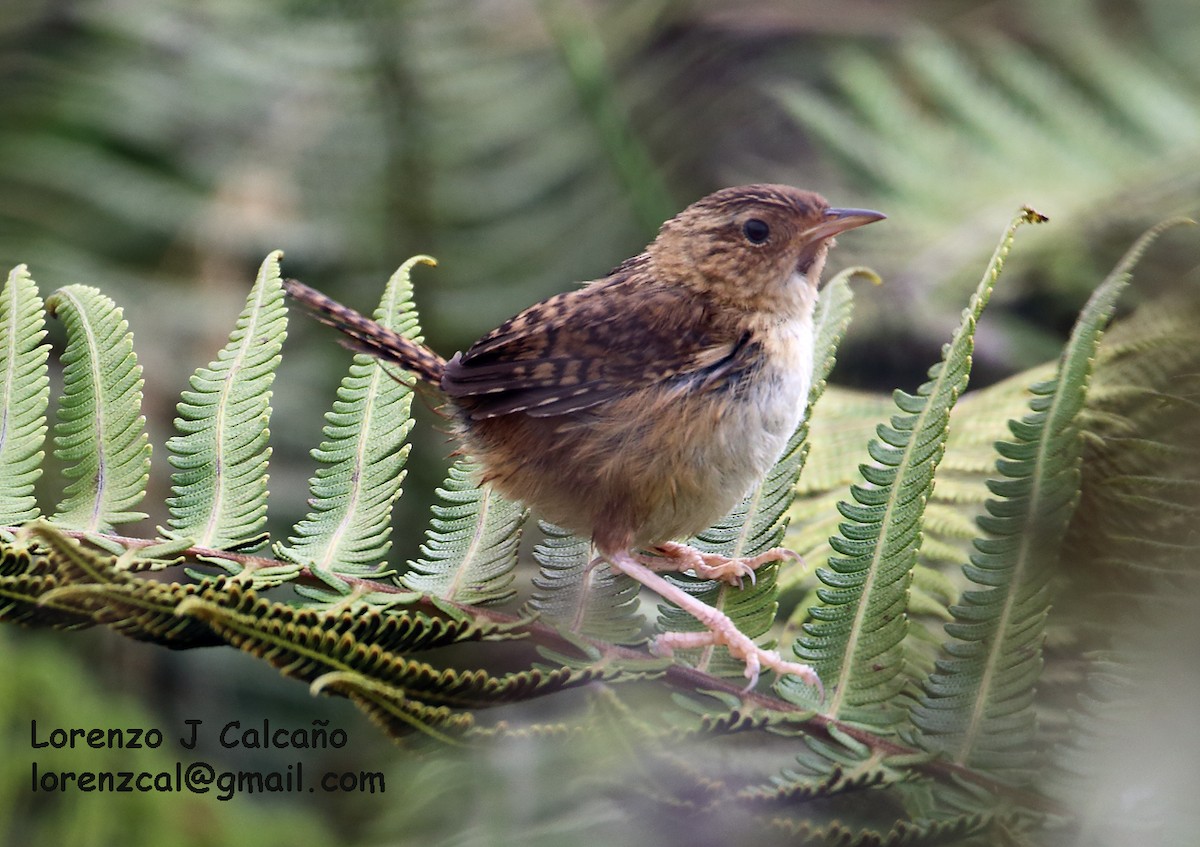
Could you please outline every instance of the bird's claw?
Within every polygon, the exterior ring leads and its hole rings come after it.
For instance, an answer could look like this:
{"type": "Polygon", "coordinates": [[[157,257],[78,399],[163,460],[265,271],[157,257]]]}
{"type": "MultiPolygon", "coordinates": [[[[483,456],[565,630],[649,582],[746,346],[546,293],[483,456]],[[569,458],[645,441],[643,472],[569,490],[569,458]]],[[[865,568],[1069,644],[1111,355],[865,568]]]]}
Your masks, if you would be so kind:
{"type": "Polygon", "coordinates": [[[783,659],[778,651],[761,648],[729,622],[727,627],[720,622],[712,629],[702,632],[660,634],[651,644],[651,654],[663,657],[672,657],[676,649],[695,649],[718,645],[726,647],[732,657],[743,662],[745,666],[744,674],[748,681],[742,692],[749,693],[758,683],[762,670],[772,670],[781,677],[791,674],[797,676],[807,684],[817,688],[819,699],[824,700],[824,689],[818,674],[811,666],[783,659]]]}
{"type": "Polygon", "coordinates": [[[700,554],[700,561],[693,563],[691,569],[699,578],[720,580],[742,589],[744,578],[749,578],[752,585],[756,585],[756,576],[755,569],[744,560],[735,558],[728,558],[706,554],[700,554]]]}
{"type": "MultiPolygon", "coordinates": [[[[725,646],[733,658],[744,663],[746,676],[749,682],[745,690],[750,691],[756,684],[763,668],[775,671],[778,675],[793,674],[817,688],[823,700],[823,691],[817,672],[809,665],[783,660],[778,652],[761,648],[748,636],[741,631],[729,616],[719,609],[709,605],[654,572],[651,564],[660,566],[674,551],[667,549],[661,557],[651,557],[652,564],[631,551],[619,551],[606,557],[613,570],[634,579],[692,616],[704,627],[703,631],[662,633],[651,644],[651,651],[655,656],[671,657],[676,649],[701,649],[713,646],[725,646]]],[[[763,558],[764,562],[781,556],[771,551],[771,558],[763,558]]],[[[700,554],[682,545],[675,545],[685,550],[700,554]]]]}
{"type": "Polygon", "coordinates": [[[770,562],[784,560],[802,560],[798,554],[784,548],[773,548],[753,557],[734,557],[702,552],[690,546],[674,542],[659,544],[652,552],[637,557],[638,561],[655,571],[671,571],[680,572],[691,570],[698,578],[719,580],[742,589],[746,578],[756,586],[756,569],[770,562]]]}

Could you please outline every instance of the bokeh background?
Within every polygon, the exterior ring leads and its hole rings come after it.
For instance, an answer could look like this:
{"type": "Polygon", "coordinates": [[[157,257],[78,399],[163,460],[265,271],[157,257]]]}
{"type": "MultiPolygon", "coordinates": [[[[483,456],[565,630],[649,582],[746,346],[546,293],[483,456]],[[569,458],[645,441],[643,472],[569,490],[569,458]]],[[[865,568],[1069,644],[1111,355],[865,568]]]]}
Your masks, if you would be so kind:
{"type": "MultiPolygon", "coordinates": [[[[98,286],[124,307],[143,367],[151,440],[163,444],[188,374],[221,347],[264,255],[282,247],[285,272],[370,311],[391,271],[413,253],[433,254],[440,266],[416,271],[417,301],[431,346],[452,353],[526,304],[602,273],[646,244],[663,220],[711,189],[746,181],[782,181],[818,190],[838,205],[878,207],[889,222],[843,238],[834,265],[871,265],[886,284],[861,291],[834,380],[867,389],[914,388],[939,351],[1004,226],[1022,203],[1050,215],[1051,225],[1025,230],[979,335],[975,384],[985,384],[1053,357],[1086,296],[1141,230],[1173,214],[1200,215],[1200,7],[1192,0],[774,0],[591,0],[0,0],[0,269],[27,262],[44,293],[76,281],[98,286]]],[[[500,810],[521,817],[494,794],[461,792],[474,814],[432,826],[451,773],[444,762],[406,761],[346,704],[309,695],[234,651],[177,655],[98,632],[50,636],[0,628],[0,841],[62,844],[413,843],[432,837],[487,843],[500,810]],[[29,718],[70,725],[173,727],[194,717],[309,723],[316,717],[346,728],[352,744],[321,761],[389,769],[388,794],[301,804],[286,796],[230,802],[163,796],[49,798],[28,791],[29,718]]],[[[277,530],[298,518],[324,409],[349,358],[331,334],[295,319],[275,390],[272,520],[277,530]]],[[[395,536],[397,556],[414,555],[448,448],[436,415],[422,407],[395,536]]],[[[1179,231],[1168,234],[1143,263],[1130,303],[1197,280],[1195,238],[1179,231]]],[[[499,755],[475,768],[478,785],[514,772],[499,755]]],[[[62,751],[59,766],[100,767],[99,753],[62,751]]],[[[230,766],[262,767],[261,755],[214,750],[230,766]]],[[[165,497],[170,477],[156,465],[149,504],[165,497]]],[[[44,502],[52,508],[58,484],[48,476],[44,502]]]]}

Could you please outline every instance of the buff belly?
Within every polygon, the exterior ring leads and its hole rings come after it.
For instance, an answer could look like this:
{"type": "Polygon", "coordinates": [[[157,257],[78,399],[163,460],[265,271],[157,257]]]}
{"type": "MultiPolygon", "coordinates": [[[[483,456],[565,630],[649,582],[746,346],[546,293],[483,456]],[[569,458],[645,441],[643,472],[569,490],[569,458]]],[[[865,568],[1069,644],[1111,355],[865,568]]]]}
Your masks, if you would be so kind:
{"type": "Polygon", "coordinates": [[[696,534],[729,512],[762,478],[779,457],[803,415],[812,373],[811,329],[808,321],[781,327],[764,340],[764,358],[748,377],[731,387],[698,388],[684,384],[676,391],[664,392],[660,386],[634,391],[585,414],[574,413],[568,418],[535,418],[519,413],[473,422],[464,433],[469,451],[483,464],[484,478],[507,497],[524,502],[543,517],[582,536],[591,536],[602,553],[645,546],[696,534]]]}

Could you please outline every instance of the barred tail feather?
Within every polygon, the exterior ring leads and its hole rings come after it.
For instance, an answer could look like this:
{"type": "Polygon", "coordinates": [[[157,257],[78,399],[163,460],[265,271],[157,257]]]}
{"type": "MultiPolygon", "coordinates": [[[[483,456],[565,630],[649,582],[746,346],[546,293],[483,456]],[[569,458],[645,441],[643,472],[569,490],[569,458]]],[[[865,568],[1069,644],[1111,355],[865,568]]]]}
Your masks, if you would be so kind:
{"type": "Polygon", "coordinates": [[[420,379],[436,387],[440,387],[446,366],[446,360],[427,347],[384,327],[378,323],[339,303],[318,291],[294,279],[285,279],[282,284],[287,294],[320,321],[338,330],[347,337],[343,342],[347,347],[395,364],[413,373],[420,379]]]}

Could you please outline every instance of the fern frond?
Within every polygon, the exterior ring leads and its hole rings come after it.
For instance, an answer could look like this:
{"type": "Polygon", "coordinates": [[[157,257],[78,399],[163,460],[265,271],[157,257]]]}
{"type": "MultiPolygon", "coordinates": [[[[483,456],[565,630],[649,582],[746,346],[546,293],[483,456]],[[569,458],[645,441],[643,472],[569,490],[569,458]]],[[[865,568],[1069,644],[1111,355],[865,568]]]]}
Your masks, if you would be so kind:
{"type": "Polygon", "coordinates": [[[513,583],[521,532],[527,512],[524,508],[503,498],[488,486],[478,487],[474,484],[475,468],[469,460],[460,460],[450,468],[448,478],[437,492],[443,503],[432,506],[432,520],[421,549],[423,556],[410,564],[412,568],[399,578],[399,582],[410,589],[459,603],[474,605],[503,602],[514,595],[513,583]]]}
{"type": "Polygon", "coordinates": [[[42,474],[43,445],[47,429],[46,415],[49,399],[48,355],[49,345],[42,343],[46,333],[43,304],[35,284],[24,265],[19,265],[10,272],[0,298],[0,526],[12,525],[38,517],[39,511],[33,487],[42,474]]]}
{"type": "Polygon", "coordinates": [[[704,692],[709,695],[702,700],[678,693],[673,696],[674,705],[678,706],[679,710],[662,713],[662,717],[670,726],[670,737],[673,742],[700,736],[718,736],[756,730],[769,730],[785,735],[798,729],[811,714],[799,713],[790,714],[746,709],[739,697],[727,698],[716,692],[704,692]]]}
{"type": "Polygon", "coordinates": [[[752,786],[742,790],[741,796],[758,804],[786,806],[843,796],[851,793],[878,789],[893,785],[904,779],[903,774],[890,772],[884,767],[876,764],[851,771],[836,767],[828,773],[815,778],[805,774],[786,773],[776,779],[768,786],[752,786]]]}
{"type": "Polygon", "coordinates": [[[987,501],[987,515],[977,521],[988,536],[978,539],[964,575],[981,589],[965,591],[959,604],[951,608],[956,621],[946,624],[948,657],[940,660],[911,716],[929,744],[957,763],[996,771],[1031,767],[1038,753],[1033,747],[1036,719],[1033,707],[1034,686],[1042,669],[1041,648],[1049,606],[1048,585],[1080,491],[1082,441],[1077,420],[1086,398],[1100,338],[1129,279],[1134,264],[1157,235],[1175,222],[1166,222],[1141,237],[1087,302],[1072,332],[1054,379],[1032,385],[1031,414],[1009,424],[1012,438],[995,445],[1001,456],[995,466],[1003,479],[988,482],[995,499],[987,501]]]}
{"type": "Polygon", "coordinates": [[[58,576],[52,573],[33,573],[14,576],[0,577],[0,620],[31,628],[51,628],[66,631],[77,631],[97,625],[96,610],[103,608],[104,598],[89,596],[83,598],[63,591],[64,585],[58,576]]]}
{"type": "Polygon", "coordinates": [[[32,627],[51,627],[69,630],[84,628],[93,625],[92,617],[87,613],[44,602],[45,597],[63,584],[49,555],[26,542],[27,533],[24,528],[17,535],[14,543],[0,545],[0,620],[32,627]]]}
{"type": "Polygon", "coordinates": [[[147,516],[131,509],[145,497],[151,450],[141,409],[142,370],[132,346],[132,336],[120,310],[107,296],[88,286],[72,285],[51,294],[46,303],[49,312],[63,321],[69,339],[63,355],[63,388],[55,423],[55,455],[68,464],[63,473],[74,480],[66,487],[64,500],[58,505],[53,521],[61,526],[95,532],[109,531],[115,525],[137,521],[147,516]]]}
{"type": "Polygon", "coordinates": [[[171,538],[190,538],[196,546],[218,549],[254,550],[266,540],[261,531],[266,519],[268,445],[271,390],[287,323],[279,266],[280,251],[267,256],[227,344],[209,365],[196,370],[177,407],[176,426],[180,433],[167,440],[168,460],[177,471],[172,475],[172,496],[167,499],[170,529],[163,533],[171,538]]]}
{"type": "MultiPolygon", "coordinates": [[[[416,687],[401,687],[360,673],[340,671],[325,674],[313,681],[311,691],[334,690],[350,698],[389,734],[395,736],[413,728],[443,741],[454,741],[441,730],[460,735],[477,728],[473,714],[459,710],[465,707],[478,707],[525,700],[588,684],[619,675],[590,670],[574,670],[561,668],[547,671],[538,669],[496,677],[482,672],[462,673],[450,670],[418,680],[416,687]]],[[[485,728],[473,734],[475,738],[493,737],[506,731],[502,728],[498,732],[485,728]]]]}
{"type": "Polygon", "coordinates": [[[528,604],[529,610],[546,618],[569,632],[619,644],[632,644],[639,640],[643,625],[638,609],[638,584],[624,575],[614,574],[607,566],[590,567],[595,557],[591,542],[542,521],[543,540],[534,547],[534,556],[541,568],[533,580],[534,590],[528,604]]]}
{"type": "Polygon", "coordinates": [[[267,661],[287,676],[306,680],[321,688],[335,680],[371,689],[376,697],[404,707],[408,704],[447,706],[458,709],[479,708],[526,699],[622,674],[615,670],[553,668],[494,675],[484,670],[466,671],[451,668],[441,669],[407,654],[413,650],[439,646],[466,638],[479,639],[489,630],[473,625],[448,625],[433,618],[405,616],[400,626],[390,628],[403,652],[393,652],[356,636],[354,620],[358,616],[353,612],[329,613],[297,612],[286,605],[259,599],[247,591],[234,605],[221,598],[190,597],[175,609],[179,616],[200,620],[232,645],[267,661]]]}
{"type": "MultiPolygon", "coordinates": [[[[321,465],[309,484],[311,512],[298,524],[287,544],[277,544],[274,549],[283,558],[308,566],[312,571],[359,575],[377,573],[390,546],[392,505],[400,495],[408,449],[405,442],[412,425],[410,410],[412,391],[410,381],[397,381],[375,357],[359,352],[338,389],[334,408],[326,413],[325,440],[312,454],[321,465]]],[[[436,264],[429,256],[415,256],[404,263],[390,279],[374,319],[404,336],[421,341],[420,330],[412,297],[411,270],[419,263],[436,264]]]]}
{"type": "MultiPolygon", "coordinates": [[[[1200,102],[1154,48],[1104,30],[1095,2],[1079,2],[1053,24],[1035,22],[1028,30],[1033,42],[994,32],[960,37],[924,30],[898,40],[893,51],[850,47],[839,53],[831,94],[802,83],[782,83],[775,92],[792,119],[865,179],[876,194],[882,187],[900,225],[878,236],[889,241],[904,274],[936,286],[950,281],[991,246],[985,223],[993,213],[1021,200],[1029,185],[1038,185],[1040,205],[1055,209],[1055,221],[1076,231],[1080,245],[1094,241],[1096,227],[1141,223],[1165,208],[1196,209],[1196,166],[1200,158],[1200,102]],[[955,162],[959,180],[938,179],[947,162],[955,162]],[[925,245],[917,255],[908,248],[913,242],[925,245]],[[1113,204],[1113,198],[1131,195],[1130,202],[1113,204]]],[[[1078,262],[1062,261],[1063,269],[1043,268],[1043,272],[1078,286],[1086,283],[1078,268],[1087,268],[1086,251],[1078,262]]]]}
{"type": "MultiPolygon", "coordinates": [[[[258,597],[254,591],[239,595],[188,598],[175,609],[177,615],[202,621],[229,644],[266,661],[286,676],[311,682],[328,672],[354,672],[397,687],[420,686],[420,681],[437,677],[439,670],[422,661],[407,658],[401,653],[388,651],[356,638],[348,623],[355,612],[298,614],[287,605],[258,597]]],[[[424,618],[424,624],[412,619],[403,629],[408,640],[420,639],[428,629],[432,619],[424,618]]],[[[439,634],[444,636],[448,631],[439,627],[439,634]]]]}
{"type": "MultiPolygon", "coordinates": [[[[907,685],[902,644],[907,632],[907,593],[920,544],[922,513],[932,491],[935,471],[944,451],[951,409],[968,382],[975,325],[988,300],[1020,224],[1045,220],[1027,208],[1010,223],[950,343],[944,348],[942,362],[930,369],[930,378],[914,396],[897,390],[895,400],[903,415],[893,416],[890,425],[880,424],[868,448],[873,463],[859,467],[867,485],[852,485],[853,503],[840,502],[839,510],[846,521],[839,526],[839,535],[829,542],[839,555],[817,574],[825,586],[817,592],[823,604],[810,609],[812,619],[794,645],[796,655],[817,669],[829,693],[825,708],[830,715],[887,728],[902,719],[903,711],[897,708],[897,697],[907,685]]],[[[786,677],[776,686],[782,696],[802,702],[812,695],[786,677]]]]}
{"type": "Polygon", "coordinates": [[[1153,607],[1162,601],[1164,580],[1172,584],[1171,593],[1196,580],[1195,528],[1200,507],[1194,484],[1200,477],[1200,418],[1195,407],[1200,388],[1200,302],[1193,287],[1185,286],[1160,300],[1141,305],[1133,315],[1114,326],[1104,337],[1087,405],[1079,417],[1085,432],[1082,497],[1065,544],[1063,563],[1077,585],[1087,589],[1058,599],[1055,614],[1069,616],[1082,629],[1088,629],[1100,650],[1121,644],[1117,619],[1125,617],[1107,598],[1121,596],[1126,610],[1136,609],[1147,599],[1153,607]],[[1112,611],[1098,614],[1097,603],[1112,611]]]}
{"type": "Polygon", "coordinates": [[[36,572],[45,572],[53,578],[45,584],[28,622],[39,625],[62,626],[64,616],[74,616],[71,628],[104,624],[129,638],[161,644],[178,649],[221,644],[204,625],[175,616],[174,608],[184,598],[200,590],[204,586],[172,584],[136,578],[122,564],[122,558],[72,538],[47,521],[36,521],[23,528],[23,533],[36,541],[36,556],[41,559],[36,572]]]}
{"type": "Polygon", "coordinates": [[[35,554],[29,545],[18,535],[14,541],[10,542],[6,539],[0,542],[0,577],[45,573],[50,571],[45,562],[45,557],[35,554]]]}
{"type": "MultiPolygon", "coordinates": [[[[922,542],[910,592],[910,616],[932,615],[931,625],[938,626],[949,618],[948,608],[960,591],[959,573],[976,533],[975,518],[981,513],[988,496],[986,474],[994,465],[994,443],[1006,436],[1005,420],[1020,414],[1028,399],[1027,383],[1052,377],[1054,364],[1035,368],[999,383],[963,395],[952,409],[944,457],[939,463],[937,483],[923,513],[922,542]],[[942,587],[932,595],[925,587],[936,583],[942,587]]],[[[781,575],[781,591],[786,599],[796,598],[782,636],[789,642],[806,621],[809,606],[815,601],[816,570],[827,567],[833,552],[828,540],[838,533],[838,495],[852,484],[857,476],[856,456],[860,445],[869,441],[874,423],[884,417],[892,403],[888,397],[831,386],[820,413],[815,416],[810,441],[813,447],[797,486],[798,496],[790,511],[792,523],[787,540],[788,546],[802,555],[807,568],[786,568],[781,575]]],[[[933,655],[928,655],[928,667],[932,669],[933,655]]]]}
{"type": "Polygon", "coordinates": [[[772,821],[773,827],[784,832],[798,843],[826,845],[872,844],[881,847],[920,847],[927,845],[1005,843],[1001,840],[978,841],[973,838],[989,832],[993,838],[1008,840],[1006,818],[992,814],[973,812],[937,820],[900,821],[886,832],[871,828],[859,829],[834,821],[824,825],[817,825],[806,819],[777,818],[772,821]]]}
{"type": "Polygon", "coordinates": [[[445,705],[433,706],[406,696],[403,690],[358,673],[337,671],[322,675],[312,682],[309,689],[314,695],[326,691],[335,692],[348,698],[360,709],[389,737],[397,738],[415,730],[444,743],[454,743],[455,738],[476,727],[473,713],[456,711],[445,705]]]}
{"type": "MultiPolygon", "coordinates": [[[[390,654],[403,654],[439,648],[470,641],[501,640],[509,637],[504,627],[469,619],[453,620],[410,610],[349,609],[336,612],[275,602],[250,589],[240,588],[234,580],[219,580],[212,583],[216,588],[197,598],[201,604],[175,610],[177,614],[190,613],[248,635],[257,624],[264,639],[271,633],[295,633],[298,643],[304,642],[316,653],[323,653],[327,660],[324,665],[338,669],[356,669],[364,672],[380,666],[376,661],[390,654]]],[[[311,679],[311,673],[299,674],[311,679]]]]}
{"type": "Polygon", "coordinates": [[[0,621],[31,627],[51,627],[66,630],[82,629],[94,625],[91,616],[43,603],[42,599],[60,586],[58,579],[53,574],[19,574],[0,577],[0,621]]]}

